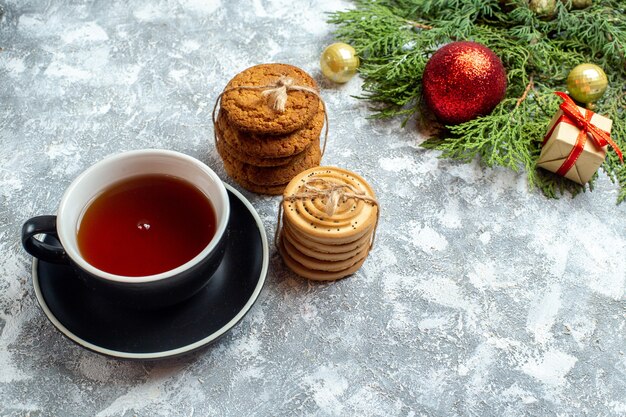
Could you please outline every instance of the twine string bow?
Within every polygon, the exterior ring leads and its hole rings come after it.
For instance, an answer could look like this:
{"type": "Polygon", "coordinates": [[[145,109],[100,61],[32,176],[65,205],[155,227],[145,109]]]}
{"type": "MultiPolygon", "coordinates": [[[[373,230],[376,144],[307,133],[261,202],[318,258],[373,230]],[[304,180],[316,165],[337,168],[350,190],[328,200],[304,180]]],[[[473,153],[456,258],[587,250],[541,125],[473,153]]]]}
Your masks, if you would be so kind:
{"type": "Polygon", "coordinates": [[[281,76],[276,82],[274,88],[270,88],[266,90],[262,91],[261,95],[268,98],[268,103],[273,109],[278,111],[282,113],[285,109],[286,102],[288,97],[287,93],[293,85],[293,79],[285,76],[281,76]]]}
{"type": "Polygon", "coordinates": [[[329,217],[333,216],[339,205],[351,199],[362,201],[376,206],[376,219],[369,250],[373,248],[380,212],[377,200],[367,195],[362,191],[349,184],[340,184],[318,178],[313,178],[302,185],[303,191],[288,196],[284,196],[279,206],[277,224],[274,238],[275,246],[278,247],[278,243],[281,227],[281,222],[283,215],[283,203],[307,200],[314,200],[318,198],[326,200],[324,211],[329,217]]]}
{"type": "Polygon", "coordinates": [[[293,78],[282,75],[272,83],[266,85],[256,86],[246,85],[231,87],[226,89],[220,93],[215,103],[212,114],[212,118],[214,127],[214,139],[216,143],[219,139],[215,127],[217,119],[217,110],[223,96],[230,91],[243,90],[258,90],[262,91],[261,95],[267,100],[267,103],[272,109],[281,113],[285,111],[289,91],[300,91],[310,93],[317,97],[322,105],[324,113],[324,121],[325,129],[322,149],[321,154],[324,155],[328,136],[328,117],[326,109],[326,104],[317,90],[311,87],[295,84],[293,78]]]}

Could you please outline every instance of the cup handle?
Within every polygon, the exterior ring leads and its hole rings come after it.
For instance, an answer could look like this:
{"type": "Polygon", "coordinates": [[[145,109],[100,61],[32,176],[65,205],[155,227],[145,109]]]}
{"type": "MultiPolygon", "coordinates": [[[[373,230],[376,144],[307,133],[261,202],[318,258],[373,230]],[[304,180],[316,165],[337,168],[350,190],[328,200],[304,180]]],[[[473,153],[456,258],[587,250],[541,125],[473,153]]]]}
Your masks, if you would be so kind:
{"type": "Polygon", "coordinates": [[[56,216],[50,215],[44,215],[31,218],[25,222],[22,228],[22,244],[25,250],[31,255],[43,261],[60,264],[69,264],[69,259],[65,251],[62,246],[45,243],[35,238],[35,235],[42,234],[50,235],[58,238],[56,226],[56,216]]]}

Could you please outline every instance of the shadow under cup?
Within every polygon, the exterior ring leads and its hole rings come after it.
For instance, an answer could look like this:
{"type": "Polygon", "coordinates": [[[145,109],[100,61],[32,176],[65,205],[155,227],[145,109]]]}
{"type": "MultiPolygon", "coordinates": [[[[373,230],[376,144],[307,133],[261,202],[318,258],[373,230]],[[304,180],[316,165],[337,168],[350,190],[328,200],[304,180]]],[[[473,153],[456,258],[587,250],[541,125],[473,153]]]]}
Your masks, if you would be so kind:
{"type": "Polygon", "coordinates": [[[177,152],[164,150],[142,150],[123,153],[106,158],[89,168],[76,178],[64,193],[56,216],[41,216],[32,218],[23,225],[22,242],[26,251],[41,261],[70,264],[85,284],[99,294],[133,308],[146,309],[165,307],[181,302],[195,294],[205,286],[219,266],[225,253],[230,206],[227,192],[219,177],[207,166],[194,158],[177,152]],[[85,260],[78,249],[77,232],[85,208],[101,193],[115,183],[134,177],[154,174],[176,177],[193,185],[207,197],[214,209],[216,220],[215,234],[205,248],[189,261],[173,269],[155,275],[130,277],[112,274],[96,268],[85,260]],[[34,237],[40,233],[57,237],[61,245],[56,247],[42,242],[34,237]]]}

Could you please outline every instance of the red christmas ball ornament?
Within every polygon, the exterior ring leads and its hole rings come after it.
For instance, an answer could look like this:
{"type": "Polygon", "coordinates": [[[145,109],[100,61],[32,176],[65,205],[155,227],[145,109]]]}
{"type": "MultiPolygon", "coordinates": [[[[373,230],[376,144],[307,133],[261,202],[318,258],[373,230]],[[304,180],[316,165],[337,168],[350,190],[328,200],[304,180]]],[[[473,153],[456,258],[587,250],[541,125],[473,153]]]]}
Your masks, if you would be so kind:
{"type": "Polygon", "coordinates": [[[423,93],[427,105],[441,122],[451,125],[459,124],[490,113],[504,97],[507,84],[506,72],[500,59],[490,49],[479,43],[467,41],[460,41],[447,44],[434,53],[427,63],[423,75],[423,93]]]}

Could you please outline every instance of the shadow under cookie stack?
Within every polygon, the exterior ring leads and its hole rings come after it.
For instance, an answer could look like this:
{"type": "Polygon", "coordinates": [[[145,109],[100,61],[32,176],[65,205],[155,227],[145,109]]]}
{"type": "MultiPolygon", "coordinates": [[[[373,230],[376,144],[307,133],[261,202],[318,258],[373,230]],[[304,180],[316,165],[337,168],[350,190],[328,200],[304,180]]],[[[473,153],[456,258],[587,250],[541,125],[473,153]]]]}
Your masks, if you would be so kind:
{"type": "Polygon", "coordinates": [[[215,121],[216,146],[228,175],[243,188],[256,193],[274,195],[280,195],[293,177],[305,170],[319,165],[321,160],[320,137],[326,119],[324,105],[318,93],[315,81],[303,70],[287,64],[262,64],[247,69],[235,76],[228,84],[221,95],[220,109],[215,121]]]}

